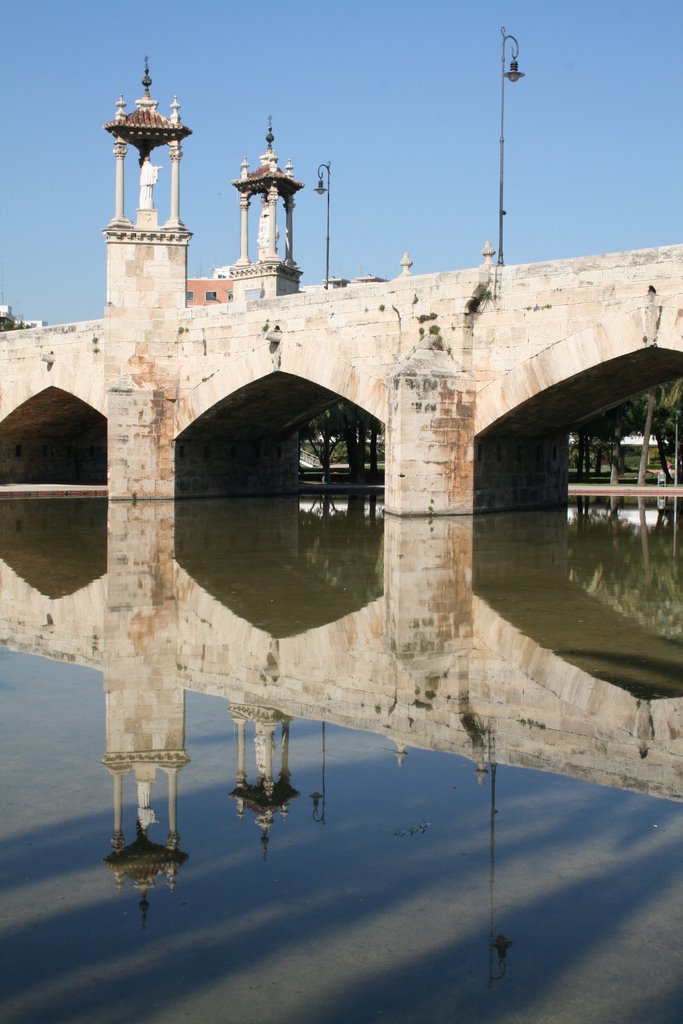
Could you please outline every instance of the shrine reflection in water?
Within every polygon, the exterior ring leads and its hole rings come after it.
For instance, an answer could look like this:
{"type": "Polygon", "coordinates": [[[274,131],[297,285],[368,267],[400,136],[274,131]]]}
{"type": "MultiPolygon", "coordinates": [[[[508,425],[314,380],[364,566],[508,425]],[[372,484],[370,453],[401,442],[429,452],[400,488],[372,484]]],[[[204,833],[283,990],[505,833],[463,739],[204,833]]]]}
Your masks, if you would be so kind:
{"type": "Polygon", "coordinates": [[[311,1024],[357,1021],[679,1022],[681,999],[680,909],[683,891],[681,611],[678,540],[671,509],[609,509],[441,520],[385,520],[374,498],[286,501],[119,504],[52,502],[0,503],[0,735],[3,755],[2,1021],[169,1022],[206,1019],[311,1024]]]}

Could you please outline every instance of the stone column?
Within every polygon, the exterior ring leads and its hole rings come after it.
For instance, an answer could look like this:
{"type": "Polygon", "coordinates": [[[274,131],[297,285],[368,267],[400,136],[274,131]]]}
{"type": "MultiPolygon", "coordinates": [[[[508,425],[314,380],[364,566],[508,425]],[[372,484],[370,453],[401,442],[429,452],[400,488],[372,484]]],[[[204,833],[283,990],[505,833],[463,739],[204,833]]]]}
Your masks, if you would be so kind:
{"type": "Polygon", "coordinates": [[[169,225],[181,225],[180,214],[180,161],[182,157],[182,148],[179,140],[169,144],[169,149],[171,164],[171,188],[169,225]]]}
{"type": "Polygon", "coordinates": [[[273,755],[275,722],[257,722],[255,726],[255,734],[254,741],[256,764],[259,777],[263,779],[266,790],[272,794],[273,776],[273,755]]]}
{"type": "Polygon", "coordinates": [[[282,722],[281,767],[281,775],[286,778],[290,778],[289,761],[289,740],[290,720],[288,718],[282,722]]]}
{"type": "Polygon", "coordinates": [[[269,216],[269,234],[268,249],[266,259],[277,259],[277,207],[278,193],[276,188],[270,187],[268,194],[269,216]]]}
{"type": "Polygon", "coordinates": [[[115,201],[116,203],[114,221],[119,222],[125,220],[124,186],[124,162],[127,151],[127,143],[116,139],[113,150],[116,162],[116,192],[115,201]]]}
{"type": "Polygon", "coordinates": [[[236,781],[239,786],[243,786],[246,782],[247,777],[246,764],[246,721],[241,718],[236,718],[235,721],[237,736],[237,766],[236,781]]]}
{"type": "Polygon", "coordinates": [[[293,211],[295,204],[292,196],[285,199],[286,221],[286,242],[285,261],[288,266],[296,266],[293,254],[293,211]]]}
{"type": "Polygon", "coordinates": [[[169,838],[176,842],[179,838],[177,830],[177,801],[178,789],[177,784],[178,778],[178,769],[174,767],[166,769],[168,781],[168,808],[169,838]]]}
{"type": "Polygon", "coordinates": [[[240,195],[240,256],[236,263],[237,266],[245,266],[250,264],[249,251],[248,220],[248,212],[250,205],[250,200],[249,196],[244,193],[240,195]]]}
{"type": "Polygon", "coordinates": [[[122,816],[123,810],[123,780],[129,769],[128,767],[110,768],[107,769],[113,778],[114,823],[114,829],[112,837],[112,845],[114,849],[121,849],[125,842],[123,834],[122,816]]]}

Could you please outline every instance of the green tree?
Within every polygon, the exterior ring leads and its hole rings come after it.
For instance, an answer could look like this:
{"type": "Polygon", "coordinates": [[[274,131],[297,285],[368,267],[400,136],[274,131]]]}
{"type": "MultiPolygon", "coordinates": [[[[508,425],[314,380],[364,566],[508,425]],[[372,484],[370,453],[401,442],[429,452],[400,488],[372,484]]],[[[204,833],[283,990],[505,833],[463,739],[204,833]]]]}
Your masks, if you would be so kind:
{"type": "Polygon", "coordinates": [[[340,453],[343,439],[344,420],[339,411],[339,404],[336,404],[312,419],[300,432],[300,443],[306,445],[320,461],[324,483],[330,483],[331,466],[333,459],[340,453]]]}
{"type": "Polygon", "coordinates": [[[383,425],[380,421],[353,403],[343,399],[309,422],[300,432],[300,438],[318,458],[322,467],[324,482],[330,482],[331,465],[334,460],[346,461],[349,468],[349,479],[353,482],[364,482],[366,478],[366,464],[369,455],[369,480],[379,480],[379,457],[383,443],[383,425]]]}

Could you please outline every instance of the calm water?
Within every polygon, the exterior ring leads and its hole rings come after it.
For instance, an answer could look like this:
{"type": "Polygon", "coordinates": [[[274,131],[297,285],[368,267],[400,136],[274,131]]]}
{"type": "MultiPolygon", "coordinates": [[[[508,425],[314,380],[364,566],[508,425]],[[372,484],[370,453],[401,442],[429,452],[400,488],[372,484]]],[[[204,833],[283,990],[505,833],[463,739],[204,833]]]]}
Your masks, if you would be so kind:
{"type": "Polygon", "coordinates": [[[208,503],[107,505],[96,502],[0,502],[0,736],[2,793],[0,1014],[3,1024],[69,1022],[167,1024],[210,1021],[262,1024],[551,1022],[680,1024],[683,1017],[683,594],[679,529],[669,509],[582,507],[562,513],[398,522],[371,499],[208,503]]]}

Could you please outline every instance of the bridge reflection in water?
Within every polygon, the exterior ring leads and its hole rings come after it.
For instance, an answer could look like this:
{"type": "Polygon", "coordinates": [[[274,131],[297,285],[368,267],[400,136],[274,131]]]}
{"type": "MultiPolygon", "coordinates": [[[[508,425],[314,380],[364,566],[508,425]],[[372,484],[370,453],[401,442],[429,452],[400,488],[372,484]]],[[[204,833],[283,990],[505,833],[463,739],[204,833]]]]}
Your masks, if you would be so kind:
{"type": "MultiPolygon", "coordinates": [[[[376,500],[353,497],[336,501],[222,501],[193,503],[8,502],[0,505],[0,636],[7,647],[97,668],[104,674],[106,736],[103,763],[113,779],[113,850],[105,859],[121,889],[133,882],[146,919],[153,882],[164,876],[172,888],[193,850],[184,850],[179,819],[192,811],[182,796],[186,754],[186,696],[192,692],[222,699],[236,727],[235,770],[223,780],[239,817],[252,817],[260,829],[262,859],[277,836],[286,841],[289,807],[306,799],[296,776],[316,758],[311,731],[300,722],[322,723],[320,780],[312,796],[313,820],[326,821],[325,730],[344,727],[381,736],[401,764],[410,750],[464,756],[490,788],[489,868],[491,980],[504,973],[510,939],[493,931],[493,898],[496,770],[505,765],[526,767],[676,801],[681,800],[683,751],[682,606],[670,521],[660,513],[659,528],[647,531],[614,516],[568,518],[562,512],[479,518],[385,519],[376,500]],[[150,837],[157,820],[159,772],[166,778],[167,828],[159,843],[150,837]],[[126,821],[125,780],[134,781],[136,812],[126,821]],[[301,762],[291,730],[302,733],[301,762]]],[[[414,836],[431,826],[414,806],[415,820],[395,836],[414,836]]]]}

